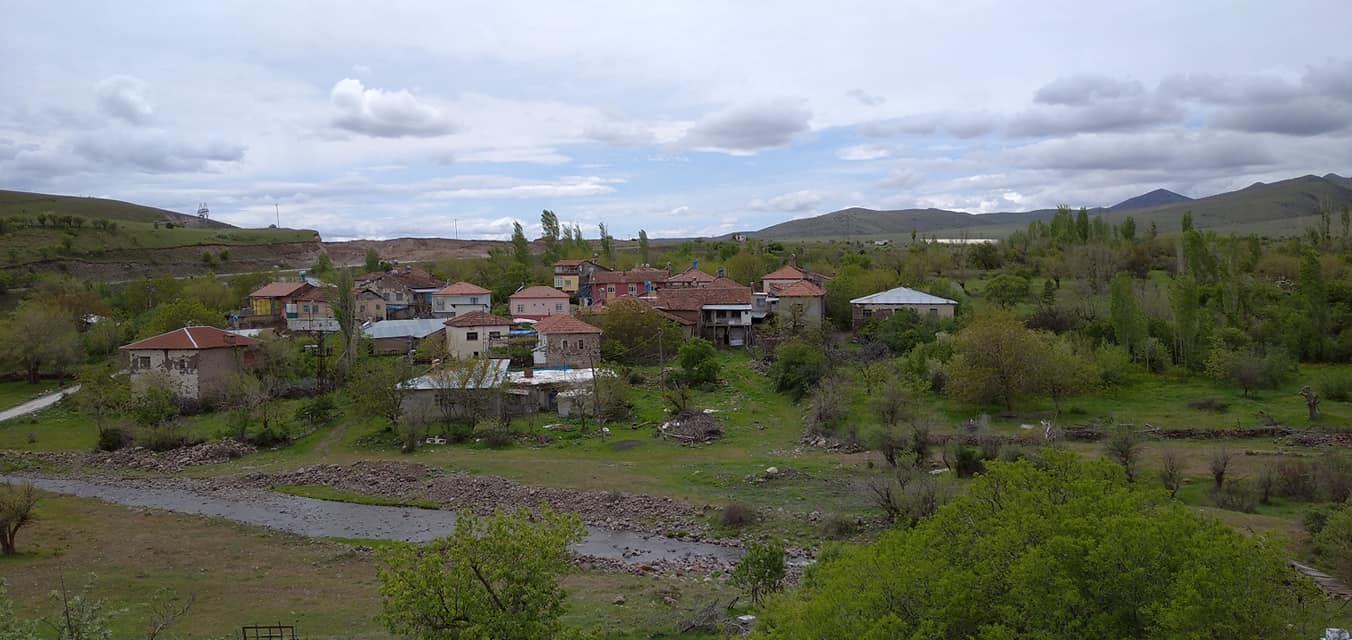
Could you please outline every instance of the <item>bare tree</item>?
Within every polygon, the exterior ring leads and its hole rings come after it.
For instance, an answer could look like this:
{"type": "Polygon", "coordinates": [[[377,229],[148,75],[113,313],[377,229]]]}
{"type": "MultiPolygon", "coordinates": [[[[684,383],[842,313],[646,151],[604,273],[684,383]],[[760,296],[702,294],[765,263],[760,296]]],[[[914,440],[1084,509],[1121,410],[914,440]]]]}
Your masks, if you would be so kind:
{"type": "Polygon", "coordinates": [[[189,594],[185,599],[180,599],[165,591],[161,591],[150,605],[151,617],[145,633],[145,640],[157,640],[170,628],[184,617],[195,603],[195,594],[189,594]]]}
{"type": "Polygon", "coordinates": [[[1134,482],[1141,451],[1141,439],[1130,427],[1124,426],[1116,430],[1105,443],[1105,452],[1116,462],[1122,466],[1129,482],[1134,482]]]}
{"type": "Polygon", "coordinates": [[[1182,458],[1175,451],[1166,451],[1161,458],[1161,466],[1159,470],[1159,477],[1164,487],[1169,493],[1171,498],[1175,497],[1183,482],[1183,465],[1182,458]]]}
{"type": "Polygon", "coordinates": [[[33,511],[38,499],[34,486],[30,482],[17,485],[6,482],[0,493],[0,553],[11,555],[16,553],[15,539],[19,530],[32,520],[33,511]]]}
{"type": "Polygon", "coordinates": [[[1213,479],[1214,489],[1219,490],[1223,488],[1226,477],[1233,455],[1227,447],[1223,446],[1213,452],[1209,467],[1213,479]]]}

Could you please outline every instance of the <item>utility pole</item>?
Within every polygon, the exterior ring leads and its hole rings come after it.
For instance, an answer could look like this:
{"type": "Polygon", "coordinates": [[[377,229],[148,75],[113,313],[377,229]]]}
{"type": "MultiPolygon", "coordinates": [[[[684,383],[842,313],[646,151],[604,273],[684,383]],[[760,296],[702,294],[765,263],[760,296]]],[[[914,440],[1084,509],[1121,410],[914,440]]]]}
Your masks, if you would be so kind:
{"type": "Polygon", "coordinates": [[[279,205],[274,201],[274,207],[276,219],[276,226],[279,230],[281,227],[280,222],[279,205]]]}

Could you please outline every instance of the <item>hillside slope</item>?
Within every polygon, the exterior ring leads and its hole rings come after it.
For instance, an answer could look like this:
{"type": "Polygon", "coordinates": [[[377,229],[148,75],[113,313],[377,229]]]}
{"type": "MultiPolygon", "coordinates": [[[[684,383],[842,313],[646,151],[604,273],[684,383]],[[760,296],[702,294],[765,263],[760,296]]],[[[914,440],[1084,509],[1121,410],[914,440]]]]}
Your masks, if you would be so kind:
{"type": "Polygon", "coordinates": [[[133,222],[169,222],[193,226],[216,228],[235,228],[231,225],[213,220],[202,220],[196,216],[122,201],[89,197],[71,196],[4,190],[0,190],[0,217],[35,216],[39,214],[74,215],[92,219],[106,219],[133,222]]]}
{"type": "MultiPolygon", "coordinates": [[[[1090,209],[1090,214],[1116,224],[1131,216],[1141,230],[1154,223],[1161,232],[1177,231],[1183,214],[1191,211],[1195,227],[1225,232],[1266,234],[1275,236],[1298,234],[1318,216],[1321,206],[1337,211],[1352,204],[1352,179],[1331,174],[1323,177],[1309,175],[1268,184],[1260,183],[1235,191],[1194,199],[1164,190],[1156,190],[1106,209],[1090,209]]],[[[954,237],[965,234],[974,237],[1001,237],[1036,220],[1048,220],[1055,214],[1053,210],[975,214],[935,209],[885,211],[851,208],[813,217],[780,223],[748,234],[757,238],[778,239],[864,238],[903,239],[913,231],[925,236],[954,237]]]]}

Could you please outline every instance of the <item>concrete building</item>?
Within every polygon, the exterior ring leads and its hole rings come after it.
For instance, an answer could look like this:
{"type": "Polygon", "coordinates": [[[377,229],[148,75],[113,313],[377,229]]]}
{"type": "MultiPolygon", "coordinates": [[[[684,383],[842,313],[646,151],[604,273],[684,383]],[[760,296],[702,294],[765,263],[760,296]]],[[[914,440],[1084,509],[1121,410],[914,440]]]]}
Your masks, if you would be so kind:
{"type": "Polygon", "coordinates": [[[952,318],[955,312],[957,302],[904,287],[893,289],[850,300],[852,312],[852,325],[856,328],[870,319],[889,317],[898,310],[910,310],[916,312],[922,318],[932,318],[939,319],[952,318]]]}
{"type": "Polygon", "coordinates": [[[627,271],[611,271],[595,273],[592,280],[592,304],[604,304],[625,295],[640,296],[649,294],[665,285],[670,274],[666,269],[640,268],[627,271]]]}
{"type": "Polygon", "coordinates": [[[598,272],[607,272],[612,270],[598,264],[592,259],[569,259],[553,262],[554,282],[554,288],[558,289],[577,297],[583,306],[589,305],[592,298],[591,290],[593,275],[598,272]]]}
{"type": "Polygon", "coordinates": [[[658,290],[652,300],[653,306],[660,310],[694,323],[694,335],[704,338],[721,348],[730,347],[741,347],[749,344],[752,338],[751,330],[756,311],[754,291],[725,278],[716,280],[701,288],[679,288],[658,290]]]}
{"type": "Polygon", "coordinates": [[[354,279],[357,286],[371,289],[380,295],[385,302],[387,317],[393,319],[426,318],[432,316],[432,295],[447,284],[425,271],[407,266],[397,266],[387,271],[373,272],[362,275],[354,279]]]}
{"type": "Polygon", "coordinates": [[[286,323],[286,307],[298,298],[316,290],[316,287],[306,282],[271,282],[248,295],[248,315],[240,319],[244,324],[252,326],[279,326],[286,323]]]}
{"type": "Polygon", "coordinates": [[[533,355],[536,366],[581,368],[594,366],[600,359],[600,338],[602,330],[573,317],[565,315],[557,315],[544,318],[536,324],[537,342],[533,355]]]}
{"type": "Polygon", "coordinates": [[[432,316],[442,318],[453,318],[460,315],[477,311],[486,312],[491,311],[491,291],[468,282],[458,282],[439,289],[431,295],[432,311],[432,316]]]}
{"type": "Polygon", "coordinates": [[[509,311],[514,319],[539,320],[552,315],[568,315],[571,309],[570,296],[562,291],[550,287],[538,286],[529,286],[509,296],[509,311]]]}
{"type": "Polygon", "coordinates": [[[491,352],[491,347],[509,336],[513,320],[496,316],[484,311],[473,311],[444,321],[448,356],[461,359],[487,357],[491,352]]]}
{"type": "Polygon", "coordinates": [[[806,280],[820,287],[824,287],[829,277],[800,268],[796,265],[796,255],[790,255],[788,264],[762,277],[762,291],[771,292],[772,288],[789,285],[797,281],[806,280]]]}
{"type": "MultiPolygon", "coordinates": [[[[288,330],[299,332],[338,332],[340,328],[330,297],[332,294],[330,289],[314,289],[286,304],[286,325],[288,330]]],[[[378,293],[366,288],[354,290],[355,306],[354,312],[357,323],[378,322],[386,319],[386,312],[384,300],[378,293]]]]}
{"type": "Polygon", "coordinates": [[[825,307],[824,300],[826,291],[809,280],[799,280],[786,285],[773,287],[768,293],[772,311],[782,325],[792,327],[798,330],[819,328],[825,320],[825,307]]]}
{"type": "Polygon", "coordinates": [[[191,326],[144,339],[119,347],[128,356],[131,385],[134,391],[141,391],[152,378],[162,375],[179,398],[186,401],[211,404],[221,400],[231,375],[254,368],[256,356],[249,348],[257,344],[257,340],[213,327],[191,326]]]}

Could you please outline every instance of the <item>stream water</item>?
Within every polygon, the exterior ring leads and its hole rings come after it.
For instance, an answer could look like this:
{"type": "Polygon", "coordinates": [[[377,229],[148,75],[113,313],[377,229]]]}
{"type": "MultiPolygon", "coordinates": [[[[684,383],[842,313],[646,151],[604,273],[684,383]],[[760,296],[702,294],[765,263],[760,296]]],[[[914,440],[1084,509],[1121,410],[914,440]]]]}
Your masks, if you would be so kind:
{"type": "MultiPolygon", "coordinates": [[[[181,489],[149,487],[60,478],[0,475],[0,482],[28,482],[45,491],[99,499],[111,503],[222,518],[243,523],[277,529],[312,537],[360,538],[420,542],[447,535],[454,526],[455,514],[450,511],[403,507],[364,505],[308,498],[258,490],[249,490],[235,496],[216,495],[181,489]]],[[[590,527],[584,539],[572,547],[577,554],[638,564],[660,561],[684,561],[704,557],[733,563],[743,554],[740,549],[715,544],[685,541],[624,531],[590,527]]]]}

